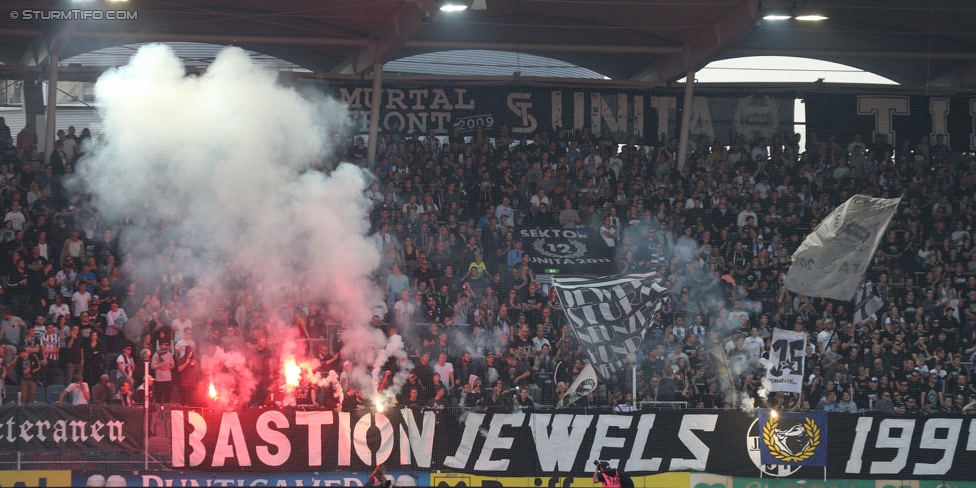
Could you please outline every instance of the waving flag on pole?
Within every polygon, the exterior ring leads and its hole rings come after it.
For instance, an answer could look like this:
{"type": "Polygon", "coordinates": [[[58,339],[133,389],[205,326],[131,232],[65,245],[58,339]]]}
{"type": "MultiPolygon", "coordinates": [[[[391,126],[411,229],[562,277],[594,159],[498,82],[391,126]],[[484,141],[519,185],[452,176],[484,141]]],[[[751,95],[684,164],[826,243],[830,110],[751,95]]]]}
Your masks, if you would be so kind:
{"type": "Polygon", "coordinates": [[[711,362],[715,377],[719,384],[720,391],[730,391],[736,387],[732,376],[731,368],[729,366],[727,356],[723,346],[719,343],[706,350],[708,360],[711,362]]]}
{"type": "Polygon", "coordinates": [[[587,363],[586,364],[567,391],[565,395],[559,400],[555,408],[560,409],[567,407],[571,405],[584,396],[596,390],[598,383],[596,373],[591,364],[587,363]]]}
{"type": "Polygon", "coordinates": [[[856,195],[839,206],[810,233],[792,256],[792,265],[784,280],[785,286],[791,291],[809,296],[831,298],[839,300],[852,300],[861,276],[866,270],[901,199],[885,199],[856,195]]]}
{"type": "Polygon", "coordinates": [[[879,310],[884,307],[884,301],[874,293],[873,288],[870,282],[858,285],[854,300],[855,303],[854,308],[855,311],[853,319],[855,324],[865,321],[879,310]]]}
{"type": "Polygon", "coordinates": [[[604,378],[609,378],[611,374],[627,364],[629,355],[637,351],[662,304],[663,299],[668,290],[662,285],[663,279],[659,274],[651,273],[606,277],[594,279],[566,278],[553,278],[553,283],[573,331],[587,354],[597,374],[604,378]]]}

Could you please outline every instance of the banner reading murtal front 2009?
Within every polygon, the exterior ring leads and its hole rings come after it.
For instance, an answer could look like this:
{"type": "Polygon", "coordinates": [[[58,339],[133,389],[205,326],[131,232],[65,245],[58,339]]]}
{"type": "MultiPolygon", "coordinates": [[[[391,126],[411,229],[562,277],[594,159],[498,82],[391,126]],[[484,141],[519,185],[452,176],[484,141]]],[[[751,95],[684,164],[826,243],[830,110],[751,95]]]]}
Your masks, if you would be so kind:
{"type": "Polygon", "coordinates": [[[856,195],[838,207],[810,233],[792,257],[792,265],[783,282],[790,291],[810,296],[831,298],[841,300],[852,300],[857,286],[882,238],[885,230],[898,207],[901,198],[885,199],[856,195]]]}

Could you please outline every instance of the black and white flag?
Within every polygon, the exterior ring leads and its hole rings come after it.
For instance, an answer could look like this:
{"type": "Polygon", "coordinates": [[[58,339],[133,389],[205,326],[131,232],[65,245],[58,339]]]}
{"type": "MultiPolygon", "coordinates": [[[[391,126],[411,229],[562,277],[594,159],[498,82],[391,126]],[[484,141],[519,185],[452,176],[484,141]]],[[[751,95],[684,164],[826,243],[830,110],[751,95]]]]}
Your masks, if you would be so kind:
{"type": "Polygon", "coordinates": [[[557,410],[567,407],[571,405],[581,398],[596,390],[598,385],[598,381],[596,373],[591,364],[587,363],[586,364],[562,398],[560,398],[556,406],[557,410]]]}
{"type": "Polygon", "coordinates": [[[803,385],[803,377],[805,364],[807,335],[803,332],[790,331],[776,328],[774,330],[769,352],[769,360],[771,364],[766,373],[766,378],[771,384],[770,391],[775,392],[781,391],[786,392],[800,393],[803,385]]]}
{"type": "Polygon", "coordinates": [[[594,279],[568,278],[553,278],[553,283],[572,328],[582,347],[588,355],[591,363],[599,376],[605,379],[628,363],[628,355],[637,352],[660,307],[668,289],[662,285],[664,277],[651,273],[605,277],[594,279]]]}
{"type": "Polygon", "coordinates": [[[867,320],[884,306],[884,301],[874,293],[873,286],[869,281],[858,285],[855,295],[855,303],[854,324],[858,324],[867,320]]]}

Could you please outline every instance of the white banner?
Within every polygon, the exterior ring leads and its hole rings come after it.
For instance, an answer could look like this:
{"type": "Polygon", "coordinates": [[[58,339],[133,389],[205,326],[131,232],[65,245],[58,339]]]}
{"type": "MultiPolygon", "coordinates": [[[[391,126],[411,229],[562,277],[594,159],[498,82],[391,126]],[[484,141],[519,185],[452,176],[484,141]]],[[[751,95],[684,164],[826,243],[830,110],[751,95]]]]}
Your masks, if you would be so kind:
{"type": "Polygon", "coordinates": [[[772,364],[767,370],[766,379],[770,381],[771,385],[770,391],[776,392],[778,391],[800,393],[802,389],[806,352],[806,333],[778,329],[774,329],[769,354],[769,359],[772,364]]]}
{"type": "Polygon", "coordinates": [[[565,395],[561,398],[555,408],[558,409],[568,407],[584,396],[594,391],[597,387],[597,376],[593,367],[590,363],[586,363],[584,367],[567,391],[565,395]]]}
{"type": "Polygon", "coordinates": [[[810,296],[831,298],[841,300],[852,300],[859,282],[882,238],[885,230],[898,207],[900,199],[885,199],[856,195],[838,207],[810,233],[792,257],[792,265],[783,282],[790,291],[810,296]]]}

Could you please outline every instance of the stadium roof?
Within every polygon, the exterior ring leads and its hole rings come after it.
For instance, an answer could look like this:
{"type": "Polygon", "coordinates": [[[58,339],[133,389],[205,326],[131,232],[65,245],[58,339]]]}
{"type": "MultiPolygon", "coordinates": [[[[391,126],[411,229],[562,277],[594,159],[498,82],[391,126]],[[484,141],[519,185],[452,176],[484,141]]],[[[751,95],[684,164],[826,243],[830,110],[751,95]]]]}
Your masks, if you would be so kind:
{"type": "MultiPolygon", "coordinates": [[[[945,0],[914,2],[899,0],[798,0],[467,0],[472,8],[461,12],[441,12],[438,0],[133,0],[112,3],[105,0],[5,0],[0,24],[0,78],[40,77],[50,51],[60,51],[60,60],[109,47],[156,41],[232,44],[320,73],[369,73],[374,62],[386,62],[420,54],[461,49],[517,51],[559,60],[620,81],[673,82],[717,59],[762,55],[796,56],[833,61],[870,71],[907,85],[976,86],[976,32],[970,25],[976,16],[976,3],[945,0]],[[127,20],[54,20],[11,18],[10,12],[57,10],[129,10],[139,18],[127,20]],[[764,20],[767,14],[819,14],[829,18],[822,21],[764,20]]],[[[71,68],[62,69],[63,76],[71,76],[71,68]]]]}

